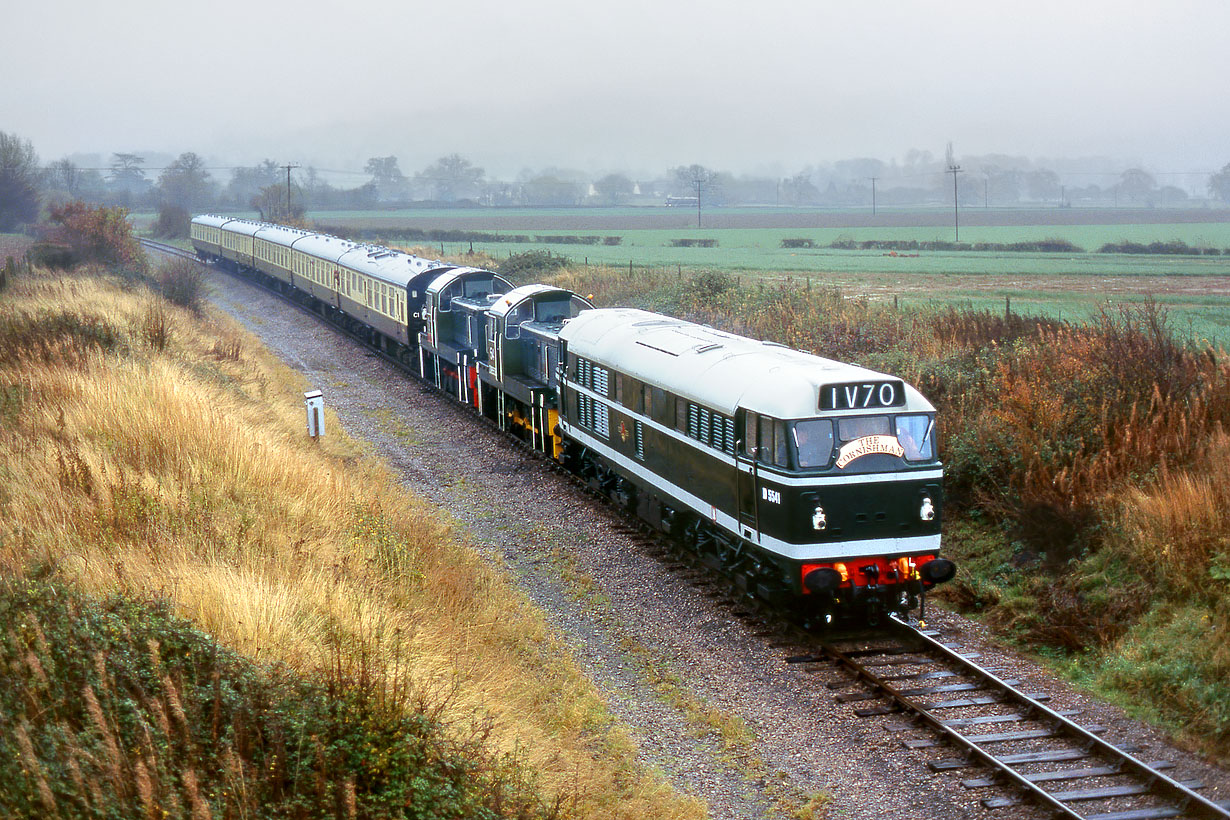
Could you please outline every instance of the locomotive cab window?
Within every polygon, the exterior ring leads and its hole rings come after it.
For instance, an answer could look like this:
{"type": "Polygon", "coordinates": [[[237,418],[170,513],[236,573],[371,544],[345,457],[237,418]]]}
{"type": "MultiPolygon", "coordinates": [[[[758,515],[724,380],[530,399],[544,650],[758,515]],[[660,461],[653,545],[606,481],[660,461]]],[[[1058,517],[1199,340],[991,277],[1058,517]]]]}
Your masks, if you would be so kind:
{"type": "Polygon", "coordinates": [[[531,303],[527,301],[522,303],[507,313],[506,320],[505,336],[509,339],[516,339],[520,338],[521,332],[521,325],[533,318],[532,312],[533,308],[531,303]]]}
{"type": "Polygon", "coordinates": [[[809,419],[796,422],[790,428],[792,443],[795,453],[795,464],[800,469],[818,468],[827,466],[831,460],[834,444],[834,432],[832,419],[809,419]]]}
{"type": "Polygon", "coordinates": [[[450,312],[452,299],[462,295],[462,283],[458,282],[454,282],[444,288],[439,295],[439,312],[450,312]]]}
{"type": "Polygon", "coordinates": [[[846,442],[873,435],[890,435],[890,422],[888,416],[859,416],[838,419],[838,427],[839,437],[842,442],[846,442]]]}
{"type": "Polygon", "coordinates": [[[894,420],[896,438],[905,451],[904,458],[908,461],[928,461],[934,459],[934,418],[926,414],[897,415],[894,420]]]}

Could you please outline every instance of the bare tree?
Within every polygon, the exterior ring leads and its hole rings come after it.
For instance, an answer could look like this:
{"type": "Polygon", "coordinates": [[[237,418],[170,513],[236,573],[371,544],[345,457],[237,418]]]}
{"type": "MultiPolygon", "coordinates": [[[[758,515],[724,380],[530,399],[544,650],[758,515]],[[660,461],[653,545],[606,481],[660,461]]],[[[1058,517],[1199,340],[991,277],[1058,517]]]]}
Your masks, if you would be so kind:
{"type": "Polygon", "coordinates": [[[688,166],[680,166],[672,169],[672,175],[678,189],[687,195],[696,197],[698,229],[701,226],[701,215],[703,202],[711,198],[716,193],[718,185],[718,173],[698,164],[688,166]]]}
{"type": "Polygon", "coordinates": [[[32,222],[37,218],[40,207],[38,157],[31,143],[16,135],[0,131],[0,231],[9,231],[21,224],[32,222]]]}
{"type": "Polygon", "coordinates": [[[636,184],[626,175],[618,173],[611,173],[595,181],[593,185],[596,192],[607,204],[616,205],[625,201],[633,192],[636,184]]]}
{"type": "Polygon", "coordinates": [[[202,158],[193,152],[185,152],[175,159],[161,174],[158,181],[159,192],[163,202],[191,211],[198,207],[211,203],[214,197],[214,185],[202,158]]]}
{"type": "Polygon", "coordinates": [[[1211,175],[1208,185],[1209,194],[1230,205],[1230,163],[1228,163],[1217,173],[1211,175]]]}
{"type": "Polygon", "coordinates": [[[453,201],[474,194],[485,173],[481,167],[477,167],[459,154],[455,153],[440,158],[425,168],[416,175],[416,180],[429,184],[434,192],[434,198],[444,201],[453,201]]]}
{"type": "Polygon", "coordinates": [[[1149,200],[1155,192],[1157,187],[1155,179],[1152,175],[1140,168],[1131,168],[1122,173],[1119,184],[1119,190],[1126,195],[1134,203],[1140,200],[1149,200]]]}

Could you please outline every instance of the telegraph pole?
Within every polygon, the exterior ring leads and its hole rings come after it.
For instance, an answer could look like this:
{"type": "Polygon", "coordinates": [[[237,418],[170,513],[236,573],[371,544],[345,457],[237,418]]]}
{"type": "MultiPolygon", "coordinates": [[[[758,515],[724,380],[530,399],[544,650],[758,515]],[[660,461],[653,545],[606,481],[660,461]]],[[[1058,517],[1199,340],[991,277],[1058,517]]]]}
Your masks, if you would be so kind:
{"type": "Polygon", "coordinates": [[[702,180],[698,174],[694,181],[694,185],[696,193],[697,204],[698,230],[701,226],[701,198],[702,180]]]}
{"type": "Polygon", "coordinates": [[[288,164],[280,167],[285,168],[287,181],[286,184],[286,198],[287,217],[289,217],[291,212],[291,169],[301,167],[297,164],[288,164]]]}
{"type": "Polygon", "coordinates": [[[959,225],[958,194],[957,175],[963,169],[958,165],[954,164],[950,165],[947,172],[953,174],[954,206],[954,217],[955,241],[959,243],[959,225]]]}
{"type": "Polygon", "coordinates": [[[874,216],[876,213],[876,184],[878,177],[873,176],[868,178],[871,182],[872,196],[872,212],[874,216]]]}

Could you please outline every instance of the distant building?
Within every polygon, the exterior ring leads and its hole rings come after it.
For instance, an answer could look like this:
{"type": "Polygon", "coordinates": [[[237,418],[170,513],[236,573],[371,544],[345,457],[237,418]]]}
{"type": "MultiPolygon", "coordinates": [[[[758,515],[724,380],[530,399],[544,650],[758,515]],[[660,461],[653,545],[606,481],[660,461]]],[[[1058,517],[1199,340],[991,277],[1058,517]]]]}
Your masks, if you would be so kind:
{"type": "Polygon", "coordinates": [[[694,196],[681,196],[667,195],[665,203],[667,207],[696,207],[698,204],[698,198],[694,196]]]}

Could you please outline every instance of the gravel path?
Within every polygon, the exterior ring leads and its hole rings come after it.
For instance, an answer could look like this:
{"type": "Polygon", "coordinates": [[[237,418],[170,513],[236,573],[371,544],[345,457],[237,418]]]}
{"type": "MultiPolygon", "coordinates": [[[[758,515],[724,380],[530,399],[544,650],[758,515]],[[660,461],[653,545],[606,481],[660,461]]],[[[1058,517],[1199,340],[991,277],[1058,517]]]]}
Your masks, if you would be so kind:
{"type": "MultiPolygon", "coordinates": [[[[664,772],[677,788],[706,800],[713,818],[773,817],[776,806],[794,807],[814,793],[829,795],[829,817],[952,820],[959,818],[1021,818],[1037,816],[1029,809],[986,811],[978,802],[985,794],[961,788],[958,775],[930,773],[924,753],[907,751],[884,729],[885,719],[859,720],[813,676],[784,660],[794,653],[734,614],[702,584],[695,585],[619,522],[611,511],[449,400],[415,382],[344,337],[270,295],[224,274],[212,273],[213,300],[319,388],[350,434],[365,442],[399,474],[405,487],[446,509],[478,549],[503,565],[571,645],[577,660],[639,742],[643,762],[664,772]]],[[[1055,709],[1083,708],[1082,721],[1106,724],[1110,741],[1142,744],[1144,759],[1173,759],[1185,777],[1199,777],[1218,787],[1213,793],[1222,800],[1230,795],[1230,775],[1166,745],[1163,737],[1078,694],[1035,665],[993,647],[981,627],[951,614],[935,613],[930,622],[984,655],[983,662],[1022,680],[1028,690],[1049,692],[1055,709]]]]}

